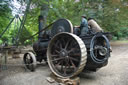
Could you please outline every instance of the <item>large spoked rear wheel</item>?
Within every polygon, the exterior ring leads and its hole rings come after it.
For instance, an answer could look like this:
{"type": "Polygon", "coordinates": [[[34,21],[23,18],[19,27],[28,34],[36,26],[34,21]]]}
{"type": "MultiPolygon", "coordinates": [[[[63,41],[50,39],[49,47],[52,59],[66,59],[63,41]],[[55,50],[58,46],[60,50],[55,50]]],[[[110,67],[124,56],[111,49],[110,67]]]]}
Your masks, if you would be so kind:
{"type": "Polygon", "coordinates": [[[72,77],[80,73],[84,68],[86,63],[87,55],[87,54],[84,42],[77,36],[71,33],[69,33],[63,32],[58,34],[54,37],[53,38],[50,42],[48,47],[47,54],[48,63],[51,70],[56,76],[63,78],[72,77]]]}
{"type": "Polygon", "coordinates": [[[31,71],[35,71],[36,65],[36,59],[35,55],[31,52],[27,52],[29,53],[25,53],[23,58],[26,68],[30,70],[31,71]]]}

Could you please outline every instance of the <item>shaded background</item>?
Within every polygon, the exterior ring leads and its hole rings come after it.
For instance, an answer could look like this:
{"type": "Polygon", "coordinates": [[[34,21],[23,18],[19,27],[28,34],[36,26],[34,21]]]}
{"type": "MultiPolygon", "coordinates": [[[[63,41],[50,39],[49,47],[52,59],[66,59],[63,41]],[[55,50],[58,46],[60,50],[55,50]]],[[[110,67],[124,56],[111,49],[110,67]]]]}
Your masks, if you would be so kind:
{"type": "MultiPolygon", "coordinates": [[[[47,17],[47,25],[60,18],[66,18],[70,20],[73,24],[73,26],[81,24],[80,23],[81,15],[86,14],[88,18],[90,17],[95,18],[95,19],[98,23],[105,31],[106,32],[111,32],[113,36],[113,40],[128,40],[128,1],[126,0],[32,0],[30,6],[30,8],[27,14],[26,23],[25,21],[25,26],[27,30],[23,30],[19,37],[20,44],[25,44],[23,45],[31,44],[36,40],[37,40],[37,36],[36,35],[33,39],[33,42],[31,40],[27,40],[25,43],[24,40],[25,38],[32,35],[38,31],[38,16],[43,12],[47,17]],[[46,7],[47,9],[44,8],[46,7]]],[[[23,17],[26,6],[29,0],[1,0],[0,3],[0,35],[2,32],[7,26],[12,18],[17,14],[22,18],[23,17]]],[[[10,27],[10,30],[6,31],[2,38],[0,38],[0,44],[1,44],[6,41],[8,41],[9,44],[12,44],[12,37],[16,37],[17,29],[14,28],[15,24],[15,22],[13,22],[10,27]]]]}

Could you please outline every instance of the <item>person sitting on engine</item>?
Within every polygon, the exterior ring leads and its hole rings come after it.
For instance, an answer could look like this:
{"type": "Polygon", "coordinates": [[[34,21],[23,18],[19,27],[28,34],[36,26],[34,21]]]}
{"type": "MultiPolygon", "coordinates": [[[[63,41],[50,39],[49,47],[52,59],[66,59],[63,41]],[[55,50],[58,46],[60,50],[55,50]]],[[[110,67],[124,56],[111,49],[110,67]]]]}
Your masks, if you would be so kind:
{"type": "Polygon", "coordinates": [[[83,15],[81,16],[82,18],[80,25],[81,26],[75,26],[74,29],[74,34],[82,36],[85,35],[89,34],[88,33],[88,22],[86,16],[87,15],[83,15]],[[79,29],[78,30],[78,28],[79,28],[79,29]]]}
{"type": "Polygon", "coordinates": [[[93,18],[89,18],[88,20],[88,24],[93,31],[96,32],[103,32],[103,30],[97,23],[93,18]]]}
{"type": "Polygon", "coordinates": [[[88,33],[88,22],[86,16],[87,15],[83,15],[81,16],[82,18],[81,23],[79,29],[80,27],[81,33],[80,35],[84,35],[88,33]]]}

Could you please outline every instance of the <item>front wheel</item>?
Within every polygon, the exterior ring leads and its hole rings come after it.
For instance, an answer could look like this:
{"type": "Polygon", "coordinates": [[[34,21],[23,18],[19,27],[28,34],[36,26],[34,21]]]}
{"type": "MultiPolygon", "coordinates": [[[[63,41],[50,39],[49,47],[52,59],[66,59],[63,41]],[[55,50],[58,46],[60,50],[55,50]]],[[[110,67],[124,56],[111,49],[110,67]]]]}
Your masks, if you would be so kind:
{"type": "Polygon", "coordinates": [[[31,71],[35,71],[36,65],[36,59],[35,55],[31,52],[28,52],[24,54],[23,60],[26,67],[28,69],[31,71]]]}

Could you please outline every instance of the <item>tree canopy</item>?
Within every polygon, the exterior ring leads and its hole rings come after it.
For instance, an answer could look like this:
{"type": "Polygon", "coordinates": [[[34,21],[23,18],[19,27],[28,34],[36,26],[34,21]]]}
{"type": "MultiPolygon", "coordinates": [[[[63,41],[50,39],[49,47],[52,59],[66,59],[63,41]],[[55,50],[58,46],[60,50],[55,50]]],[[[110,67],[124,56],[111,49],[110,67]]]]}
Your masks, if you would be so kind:
{"type": "MultiPolygon", "coordinates": [[[[46,12],[48,16],[47,17],[47,25],[60,18],[65,18],[70,19],[74,26],[80,24],[80,16],[84,14],[86,14],[88,18],[90,17],[94,18],[103,29],[107,32],[111,32],[113,35],[113,39],[127,38],[128,36],[128,1],[126,0],[31,0],[31,2],[29,10],[27,13],[27,15],[25,25],[26,29],[24,29],[20,36],[20,41],[22,44],[26,43],[30,44],[32,42],[29,40],[26,42],[24,42],[24,39],[32,35],[38,31],[38,17],[41,13],[43,10],[44,12],[43,7],[47,6],[48,10],[46,12]]],[[[9,22],[14,15],[12,14],[12,10],[16,8],[11,9],[9,2],[16,1],[23,7],[25,7],[29,0],[3,0],[1,1],[0,2],[0,34],[6,28],[9,23],[9,22]]],[[[14,24],[16,23],[14,23],[10,26],[10,30],[6,32],[2,38],[0,38],[0,43],[5,42],[3,41],[8,40],[10,43],[11,41],[12,37],[16,36],[16,29],[14,29],[14,24]]],[[[36,40],[37,38],[38,37],[34,37],[33,40],[36,40]]],[[[24,11],[23,12],[24,14],[24,11]]],[[[21,17],[22,19],[22,16],[21,17]]]]}

